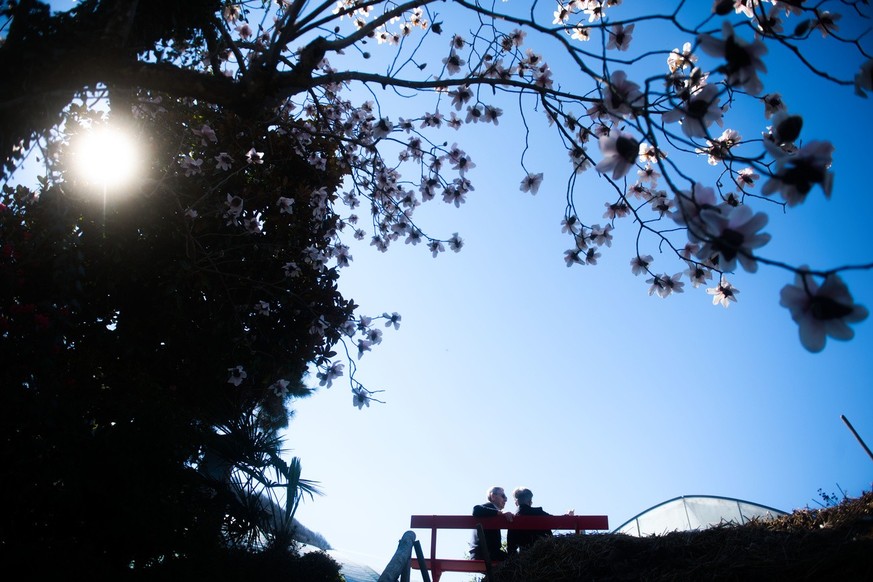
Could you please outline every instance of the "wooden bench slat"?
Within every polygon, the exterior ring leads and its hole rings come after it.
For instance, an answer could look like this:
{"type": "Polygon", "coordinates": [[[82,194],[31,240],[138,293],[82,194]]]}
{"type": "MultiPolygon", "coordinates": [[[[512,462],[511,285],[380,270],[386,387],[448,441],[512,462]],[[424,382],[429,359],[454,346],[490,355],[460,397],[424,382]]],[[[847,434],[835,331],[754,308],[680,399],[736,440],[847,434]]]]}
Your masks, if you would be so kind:
{"type": "MultiPolygon", "coordinates": [[[[485,563],[483,560],[461,559],[438,559],[425,559],[425,565],[429,572],[454,572],[477,573],[486,573],[485,563]]],[[[411,565],[413,569],[420,569],[418,559],[412,558],[411,565]]]]}
{"type": "Polygon", "coordinates": [[[475,529],[480,522],[487,529],[541,530],[545,529],[558,530],[608,530],[608,517],[603,515],[515,516],[511,522],[502,516],[490,517],[475,517],[468,515],[411,515],[411,528],[464,529],[475,529]]]}

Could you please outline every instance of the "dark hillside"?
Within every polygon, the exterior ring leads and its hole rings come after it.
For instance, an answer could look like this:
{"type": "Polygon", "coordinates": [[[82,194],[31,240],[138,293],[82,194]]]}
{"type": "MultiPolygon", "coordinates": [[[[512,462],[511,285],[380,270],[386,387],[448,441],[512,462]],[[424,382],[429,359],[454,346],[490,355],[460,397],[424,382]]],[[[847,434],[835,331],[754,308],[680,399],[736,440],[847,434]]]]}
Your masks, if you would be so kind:
{"type": "Polygon", "coordinates": [[[741,526],[724,525],[701,531],[673,533],[642,538],[618,534],[566,535],[540,541],[521,557],[496,568],[493,582],[647,581],[652,582],[701,580],[714,581],[873,581],[873,492],[867,492],[858,498],[845,500],[838,505],[816,510],[806,509],[769,521],[754,521],[741,526]]]}

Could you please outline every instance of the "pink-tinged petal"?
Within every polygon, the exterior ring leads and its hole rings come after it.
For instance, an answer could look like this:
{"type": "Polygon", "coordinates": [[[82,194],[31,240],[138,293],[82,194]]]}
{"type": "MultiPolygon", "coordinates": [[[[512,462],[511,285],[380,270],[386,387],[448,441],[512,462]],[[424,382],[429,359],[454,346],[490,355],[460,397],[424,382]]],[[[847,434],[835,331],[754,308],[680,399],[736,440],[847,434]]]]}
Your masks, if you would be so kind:
{"type": "Polygon", "coordinates": [[[868,317],[869,313],[866,307],[859,305],[855,305],[851,314],[847,315],[844,320],[849,323],[856,323],[860,322],[864,320],[868,317]]]}
{"type": "Polygon", "coordinates": [[[845,341],[852,339],[854,336],[854,332],[843,319],[832,319],[825,322],[825,331],[827,335],[835,339],[845,341]]]}
{"type": "Polygon", "coordinates": [[[810,318],[799,321],[799,330],[800,340],[803,346],[809,351],[813,353],[821,352],[825,346],[826,338],[825,328],[820,322],[810,318]]]}

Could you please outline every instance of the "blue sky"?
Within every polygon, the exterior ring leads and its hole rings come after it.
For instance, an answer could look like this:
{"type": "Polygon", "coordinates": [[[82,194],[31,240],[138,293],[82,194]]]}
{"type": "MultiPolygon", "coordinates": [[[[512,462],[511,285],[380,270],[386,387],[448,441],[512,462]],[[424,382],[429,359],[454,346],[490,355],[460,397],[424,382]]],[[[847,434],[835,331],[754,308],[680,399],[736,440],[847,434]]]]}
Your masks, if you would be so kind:
{"type": "MultiPolygon", "coordinates": [[[[830,342],[820,355],[804,351],[788,311],[778,306],[780,288],[794,279],[786,271],[763,267],[754,276],[740,270],[730,280],[742,293],[729,310],[712,304],[702,287],[665,299],[648,296],[645,281],[630,272],[635,230],[631,222],[616,221],[615,241],[596,266],[566,267],[562,256],[571,241],[559,231],[564,212],[567,156],[534,113],[526,168],[547,175],[537,197],[520,192],[521,127],[509,104],[500,104],[506,111],[499,127],[479,125],[446,135],[470,153],[477,166],[470,174],[476,189],[459,210],[436,201],[418,211],[418,223],[435,237],[461,233],[465,249],[433,259],[424,248],[397,244],[384,255],[363,243],[352,247],[353,264],[342,272],[340,287],[368,315],[397,312],[403,315],[399,331],[385,329],[384,341],[358,362],[357,378],[386,402],[358,411],[343,381],[297,404],[287,435],[288,454],[302,457],[303,477],[320,482],[325,495],[303,503],[297,515],[306,526],[323,534],[334,547],[356,555],[381,572],[414,514],[467,514],[491,485],[531,487],[535,503],[552,513],[607,514],[613,528],[654,504],[680,495],[703,494],[736,497],[788,511],[816,503],[819,489],[858,495],[873,482],[873,464],[839,417],[844,413],[869,444],[873,444],[873,326],[864,321],[852,342],[830,342]]],[[[816,189],[807,203],[783,214],[776,206],[763,206],[771,218],[765,256],[821,268],[871,261],[873,243],[865,140],[873,131],[870,101],[853,97],[851,89],[823,84],[783,54],[773,53],[764,76],[765,91],[778,89],[793,111],[805,114],[804,139],[830,139],[835,145],[835,188],[829,201],[816,189]]],[[[693,39],[688,35],[669,35],[638,24],[633,46],[669,50],[693,39]]],[[[589,170],[579,187],[590,200],[588,223],[600,222],[606,186],[589,170]]],[[[425,97],[403,101],[381,94],[380,101],[392,117],[416,117],[430,109],[425,97]]],[[[873,272],[857,271],[844,276],[857,302],[873,308],[873,272]]],[[[757,104],[738,118],[744,136],[761,132],[766,123],[757,104]]],[[[552,51],[533,45],[544,53],[560,83],[573,88],[573,71],[552,51]]],[[[440,554],[462,557],[469,534],[440,535],[440,554]]],[[[815,42],[810,55],[824,67],[841,67],[849,60],[815,42]]],[[[658,268],[674,273],[682,266],[649,248],[658,268]]],[[[427,548],[428,532],[418,532],[427,548]]]]}

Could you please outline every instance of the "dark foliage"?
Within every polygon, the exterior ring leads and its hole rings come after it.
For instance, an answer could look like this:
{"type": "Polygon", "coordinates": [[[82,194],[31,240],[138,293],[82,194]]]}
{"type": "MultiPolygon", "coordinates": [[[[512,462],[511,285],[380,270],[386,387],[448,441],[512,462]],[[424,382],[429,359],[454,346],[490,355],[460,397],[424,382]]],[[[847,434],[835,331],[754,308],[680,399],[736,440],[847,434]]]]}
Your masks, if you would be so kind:
{"type": "Polygon", "coordinates": [[[827,580],[864,581],[873,579],[873,492],[868,492],[856,499],[846,499],[839,505],[819,510],[803,510],[769,521],[753,521],[742,526],[723,525],[700,531],[671,533],[661,536],[637,537],[619,534],[567,535],[539,541],[526,554],[497,568],[494,575],[494,582],[646,581],[650,582],[683,581],[776,581],[827,580]]]}
{"type": "MultiPolygon", "coordinates": [[[[325,247],[334,219],[313,220],[308,213],[281,216],[274,203],[279,193],[302,197],[315,188],[334,186],[339,176],[329,169],[318,173],[299,159],[288,139],[260,124],[211,108],[163,99],[160,117],[142,116],[136,123],[148,126],[153,163],[139,183],[105,201],[71,176],[38,190],[4,187],[0,215],[0,459],[4,472],[0,494],[7,502],[0,525],[0,558],[26,566],[63,563],[72,572],[116,573],[152,567],[174,556],[220,555],[229,535],[254,544],[261,503],[241,503],[227,480],[231,466],[258,476],[276,463],[280,442],[271,435],[287,424],[286,401],[309,393],[302,383],[308,364],[325,356],[355,307],[337,292],[335,270],[307,267],[306,251],[325,247]],[[176,158],[181,143],[196,139],[187,124],[208,122],[221,134],[270,153],[275,163],[244,166],[217,184],[183,175],[176,158]],[[226,210],[229,192],[243,199],[248,211],[269,216],[270,229],[244,230],[226,210]],[[229,382],[228,363],[244,365],[251,375],[238,386],[229,382]],[[206,475],[201,470],[206,453],[222,458],[226,469],[206,475]],[[302,266],[292,282],[281,267],[291,261],[302,266]],[[185,209],[196,206],[200,216],[195,223],[185,216],[185,209]],[[254,309],[261,299],[270,304],[269,316],[254,309]],[[311,333],[314,322],[324,320],[324,334],[311,333]],[[270,388],[277,378],[287,381],[282,391],[270,388]]],[[[100,116],[73,108],[67,120],[71,129],[83,116],[100,116]]]]}

